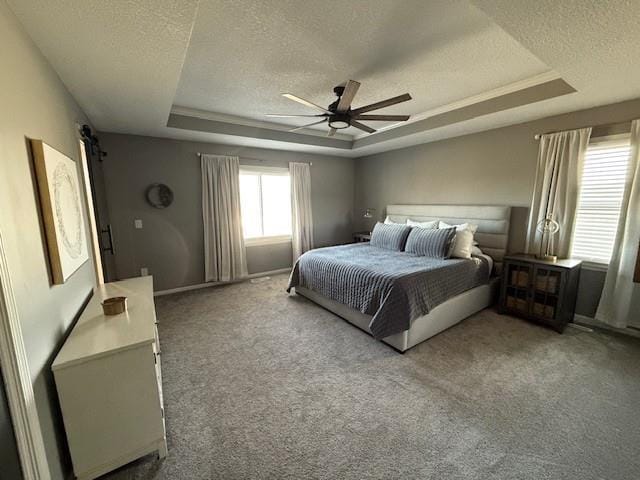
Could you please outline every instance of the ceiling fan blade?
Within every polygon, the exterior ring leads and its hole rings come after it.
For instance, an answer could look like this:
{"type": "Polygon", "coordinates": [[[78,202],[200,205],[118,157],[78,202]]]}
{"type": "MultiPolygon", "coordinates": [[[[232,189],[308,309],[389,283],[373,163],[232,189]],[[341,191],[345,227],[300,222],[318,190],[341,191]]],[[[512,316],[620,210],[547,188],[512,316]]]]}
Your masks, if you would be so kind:
{"type": "Polygon", "coordinates": [[[309,127],[320,124],[325,123],[327,120],[327,118],[325,118],[321,120],[320,121],[305,125],[294,128],[290,130],[287,131],[291,132],[294,132],[309,127]]]}
{"type": "Polygon", "coordinates": [[[351,126],[359,129],[364,131],[368,133],[372,133],[376,132],[376,130],[355,120],[351,120],[350,124],[351,126]]]}
{"type": "Polygon", "coordinates": [[[312,117],[310,118],[317,117],[323,117],[327,114],[308,115],[304,115],[284,114],[264,114],[269,117],[284,118],[295,118],[312,117]]]}
{"type": "Polygon", "coordinates": [[[385,100],[378,102],[352,110],[352,115],[359,115],[359,114],[379,109],[393,105],[407,101],[412,99],[411,95],[407,93],[402,95],[385,100]]]}
{"type": "Polygon", "coordinates": [[[340,98],[339,102],[337,106],[336,111],[342,113],[348,111],[355,96],[360,86],[359,82],[349,79],[340,98]]]}
{"type": "Polygon", "coordinates": [[[358,115],[353,118],[357,120],[378,121],[406,121],[410,119],[410,115],[378,115],[372,114],[374,115],[358,115]]]}
{"type": "Polygon", "coordinates": [[[283,93],[282,95],[287,98],[289,99],[310,107],[313,108],[317,109],[325,113],[331,113],[330,111],[322,107],[311,102],[289,93],[283,93]]]}
{"type": "Polygon", "coordinates": [[[337,129],[333,128],[331,128],[328,133],[327,136],[330,137],[334,136],[337,131],[337,129]]]}

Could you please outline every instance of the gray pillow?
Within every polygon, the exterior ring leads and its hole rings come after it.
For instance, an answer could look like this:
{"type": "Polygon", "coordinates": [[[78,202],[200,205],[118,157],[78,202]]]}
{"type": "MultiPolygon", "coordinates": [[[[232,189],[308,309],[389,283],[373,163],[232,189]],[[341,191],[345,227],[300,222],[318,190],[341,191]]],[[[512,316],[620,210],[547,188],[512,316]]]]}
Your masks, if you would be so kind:
{"type": "Polygon", "coordinates": [[[403,224],[385,224],[378,222],[375,226],[372,233],[370,243],[371,246],[398,251],[403,251],[408,235],[412,228],[403,224]]]}
{"type": "Polygon", "coordinates": [[[406,242],[405,251],[413,254],[441,259],[445,259],[450,257],[451,246],[456,234],[456,227],[443,229],[430,229],[414,228],[410,233],[406,242]]]}

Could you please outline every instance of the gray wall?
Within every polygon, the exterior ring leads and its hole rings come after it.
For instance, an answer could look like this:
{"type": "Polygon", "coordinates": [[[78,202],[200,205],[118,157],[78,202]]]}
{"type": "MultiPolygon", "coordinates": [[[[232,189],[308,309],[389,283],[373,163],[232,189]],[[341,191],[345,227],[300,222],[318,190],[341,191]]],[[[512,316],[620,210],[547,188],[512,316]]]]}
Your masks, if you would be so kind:
{"type": "MultiPolygon", "coordinates": [[[[262,149],[249,148],[121,134],[100,133],[101,146],[109,153],[103,163],[110,217],[113,226],[117,277],[124,278],[140,275],[140,267],[146,266],[153,276],[156,290],[161,290],[204,283],[203,227],[201,204],[201,185],[200,162],[196,152],[239,155],[242,163],[286,167],[290,161],[312,162],[312,196],[315,244],[321,246],[348,242],[352,233],[352,213],[354,194],[354,159],[262,149]],[[169,208],[160,210],[151,207],[145,202],[144,192],[148,185],[156,182],[166,183],[174,191],[174,202],[169,208]],[[134,219],[143,219],[143,229],[134,229],[134,219]]],[[[291,243],[247,247],[247,258],[249,274],[291,267],[291,243]]]]}
{"type": "Polygon", "coordinates": [[[94,273],[91,259],[74,273],[64,285],[50,285],[44,230],[40,220],[39,207],[32,166],[26,143],[27,137],[41,139],[78,162],[79,152],[74,123],[88,121],[53,70],[23,30],[4,2],[0,0],[0,43],[3,47],[0,57],[0,109],[3,113],[0,119],[0,231],[8,258],[8,265],[14,287],[22,329],[48,461],[53,479],[66,478],[70,468],[56,394],[50,370],[51,362],[71,324],[94,285],[94,273]]]}
{"type": "MultiPolygon", "coordinates": [[[[640,117],[640,99],[517,125],[359,158],[356,163],[356,195],[354,209],[354,219],[358,229],[367,229],[371,224],[362,218],[365,208],[375,208],[378,219],[384,219],[385,205],[398,203],[429,204],[497,204],[517,207],[514,211],[509,249],[512,253],[524,250],[525,227],[535,178],[538,143],[534,138],[534,134],[593,125],[618,123],[640,117]]],[[[582,276],[577,308],[579,314],[593,316],[604,281],[604,272],[586,270],[582,276]]],[[[599,128],[594,130],[594,135],[613,133],[599,128]]]]}

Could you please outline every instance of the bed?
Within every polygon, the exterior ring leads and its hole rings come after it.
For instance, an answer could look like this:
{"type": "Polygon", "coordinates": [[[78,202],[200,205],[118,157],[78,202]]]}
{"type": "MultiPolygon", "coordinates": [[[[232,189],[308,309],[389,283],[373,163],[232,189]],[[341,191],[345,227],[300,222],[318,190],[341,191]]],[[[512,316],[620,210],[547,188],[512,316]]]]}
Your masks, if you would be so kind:
{"type": "Polygon", "coordinates": [[[492,304],[496,294],[504,255],[507,247],[511,207],[502,206],[427,205],[388,205],[386,213],[393,222],[404,223],[409,219],[416,221],[440,220],[450,224],[471,223],[479,226],[474,237],[479,247],[491,260],[475,256],[470,260],[441,260],[417,259],[400,252],[382,252],[374,247],[358,244],[311,251],[305,258],[304,282],[300,278],[299,264],[295,264],[290,283],[296,293],[305,297],[336,314],[399,351],[403,352],[492,304]],[[333,281],[326,286],[316,278],[333,274],[333,281]],[[376,287],[386,292],[385,300],[376,299],[376,287]],[[371,298],[379,302],[379,309],[371,308],[371,298]],[[413,290],[411,298],[407,296],[405,290],[413,290]],[[353,273],[356,264],[358,274],[353,273]],[[421,310],[428,313],[417,315],[421,310]]]}

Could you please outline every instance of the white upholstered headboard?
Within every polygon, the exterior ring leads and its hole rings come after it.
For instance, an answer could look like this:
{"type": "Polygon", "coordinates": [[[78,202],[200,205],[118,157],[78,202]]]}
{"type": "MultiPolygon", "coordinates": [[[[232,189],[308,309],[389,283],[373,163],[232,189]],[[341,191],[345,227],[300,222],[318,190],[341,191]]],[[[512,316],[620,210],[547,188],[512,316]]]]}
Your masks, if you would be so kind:
{"type": "Polygon", "coordinates": [[[478,225],[478,229],[474,237],[482,251],[494,259],[496,265],[495,272],[501,272],[502,261],[507,251],[511,211],[511,207],[505,206],[457,205],[388,205],[386,213],[392,221],[403,223],[409,218],[418,221],[440,220],[451,224],[470,223],[478,225]]]}

